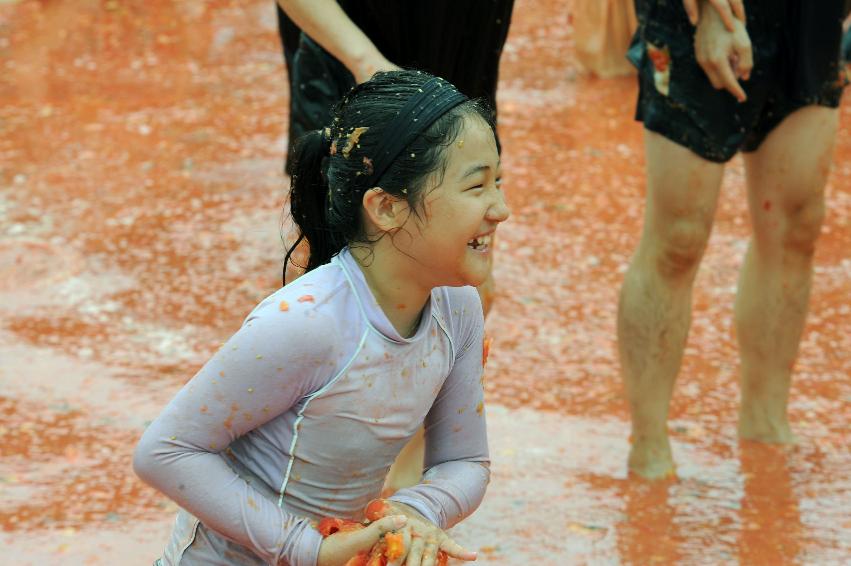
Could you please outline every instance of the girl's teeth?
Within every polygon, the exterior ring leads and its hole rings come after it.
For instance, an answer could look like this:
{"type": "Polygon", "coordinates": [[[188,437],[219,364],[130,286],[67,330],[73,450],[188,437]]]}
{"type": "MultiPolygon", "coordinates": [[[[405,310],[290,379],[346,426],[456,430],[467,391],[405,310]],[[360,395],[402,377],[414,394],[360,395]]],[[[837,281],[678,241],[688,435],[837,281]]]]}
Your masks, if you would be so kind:
{"type": "Polygon", "coordinates": [[[489,235],[476,238],[468,242],[468,246],[472,247],[473,249],[477,249],[486,247],[490,244],[492,236],[489,235]]]}

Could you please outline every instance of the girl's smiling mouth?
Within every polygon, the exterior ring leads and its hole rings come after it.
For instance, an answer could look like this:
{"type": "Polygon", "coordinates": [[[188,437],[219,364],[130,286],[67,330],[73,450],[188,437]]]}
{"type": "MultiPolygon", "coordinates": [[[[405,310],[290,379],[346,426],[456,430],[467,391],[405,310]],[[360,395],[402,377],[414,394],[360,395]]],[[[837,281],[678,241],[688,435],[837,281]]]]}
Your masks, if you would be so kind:
{"type": "Polygon", "coordinates": [[[489,251],[494,232],[495,231],[490,231],[492,232],[475,237],[469,241],[468,240],[467,246],[473,250],[482,253],[489,251]]]}

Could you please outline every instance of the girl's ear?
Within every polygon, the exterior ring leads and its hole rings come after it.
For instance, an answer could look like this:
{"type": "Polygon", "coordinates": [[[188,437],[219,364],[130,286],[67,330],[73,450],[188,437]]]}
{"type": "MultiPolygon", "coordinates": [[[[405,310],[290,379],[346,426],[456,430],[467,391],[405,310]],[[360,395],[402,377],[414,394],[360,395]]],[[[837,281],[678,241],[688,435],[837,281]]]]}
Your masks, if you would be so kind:
{"type": "Polygon", "coordinates": [[[380,232],[392,232],[402,227],[410,213],[407,201],[392,195],[379,187],[375,187],[364,192],[362,203],[366,219],[380,232]]]}

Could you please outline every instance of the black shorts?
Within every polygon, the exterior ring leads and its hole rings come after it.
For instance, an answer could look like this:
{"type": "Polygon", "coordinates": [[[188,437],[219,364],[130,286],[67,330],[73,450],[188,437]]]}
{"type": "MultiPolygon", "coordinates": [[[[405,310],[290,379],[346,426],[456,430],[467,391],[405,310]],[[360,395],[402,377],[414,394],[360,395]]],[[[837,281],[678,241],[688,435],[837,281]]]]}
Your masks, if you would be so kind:
{"type": "Polygon", "coordinates": [[[709,160],[724,163],[740,151],[754,151],[774,128],[794,110],[811,105],[838,107],[843,89],[848,81],[845,70],[840,61],[844,0],[753,0],[746,3],[748,32],[753,46],[754,66],[749,81],[740,81],[747,95],[747,102],[739,103],[728,91],[715,89],[696,60],[693,45],[694,29],[688,20],[681,0],[636,0],[639,25],[628,55],[639,71],[639,94],[636,117],[647,129],[658,133],[709,160]]]}

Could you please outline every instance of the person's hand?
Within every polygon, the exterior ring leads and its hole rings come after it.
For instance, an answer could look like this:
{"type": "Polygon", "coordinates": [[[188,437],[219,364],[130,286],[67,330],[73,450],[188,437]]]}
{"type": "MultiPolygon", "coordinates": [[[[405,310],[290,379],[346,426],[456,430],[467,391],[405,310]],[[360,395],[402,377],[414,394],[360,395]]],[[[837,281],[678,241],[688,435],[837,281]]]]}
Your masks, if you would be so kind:
{"type": "MultiPolygon", "coordinates": [[[[735,26],[734,19],[738,19],[743,25],[746,21],[746,16],[743,0],[703,0],[704,2],[712,5],[722,20],[728,32],[735,32],[735,26]]],[[[697,26],[700,19],[700,10],[699,5],[702,0],[683,0],[683,6],[693,26],[697,26]]]]}
{"type": "Polygon", "coordinates": [[[343,566],[353,557],[359,553],[369,551],[385,533],[398,530],[406,526],[407,519],[403,514],[391,514],[373,522],[367,527],[357,530],[337,532],[323,539],[319,551],[317,566],[343,566]]]}
{"type": "Polygon", "coordinates": [[[400,70],[400,67],[392,63],[379,53],[375,55],[358,60],[350,70],[358,84],[368,81],[376,72],[387,71],[400,70]]]}
{"type": "Polygon", "coordinates": [[[391,500],[376,500],[367,509],[367,518],[375,517],[379,515],[404,515],[407,519],[407,524],[400,530],[405,538],[405,555],[398,559],[394,565],[403,564],[407,566],[434,566],[438,564],[438,555],[440,551],[451,557],[466,561],[475,561],[478,553],[466,550],[458,544],[441,529],[432,523],[411,507],[391,500]]]}
{"type": "Polygon", "coordinates": [[[695,54],[697,61],[706,74],[715,89],[726,89],[740,102],[746,101],[746,95],[738,79],[748,80],[753,66],[753,58],[751,42],[743,22],[735,18],[732,32],[726,30],[722,18],[714,9],[706,7],[704,2],[701,17],[696,30],[694,41],[695,54]]]}

